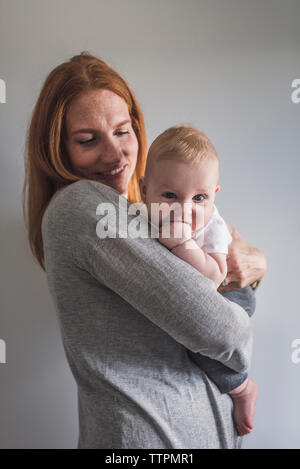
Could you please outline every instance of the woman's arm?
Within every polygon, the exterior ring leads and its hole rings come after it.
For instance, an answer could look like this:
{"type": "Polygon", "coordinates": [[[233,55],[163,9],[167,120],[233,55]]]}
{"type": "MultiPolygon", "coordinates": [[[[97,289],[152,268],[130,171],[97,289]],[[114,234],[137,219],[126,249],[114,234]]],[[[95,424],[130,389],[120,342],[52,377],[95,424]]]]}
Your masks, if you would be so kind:
{"type": "Polygon", "coordinates": [[[220,286],[217,290],[221,293],[251,285],[253,289],[256,288],[265,274],[267,269],[267,263],[265,255],[258,249],[253,247],[247,243],[237,230],[237,229],[233,227],[227,222],[226,223],[233,239],[232,243],[228,246],[227,267],[227,274],[226,279],[229,283],[225,286],[220,286]]]}
{"type": "MultiPolygon", "coordinates": [[[[221,362],[236,371],[246,371],[249,367],[252,345],[252,333],[249,318],[243,308],[223,297],[216,290],[214,283],[188,264],[172,254],[166,247],[161,245],[157,239],[121,237],[100,239],[96,233],[96,227],[100,217],[96,215],[96,209],[99,203],[111,203],[115,205],[117,218],[119,219],[118,193],[107,186],[91,181],[81,180],[68,187],[54,202],[49,212],[47,225],[53,226],[53,236],[63,241],[62,250],[65,261],[77,268],[83,269],[103,285],[112,290],[142,314],[189,350],[200,353],[221,362]]],[[[127,226],[136,217],[128,216],[127,226]]]]}

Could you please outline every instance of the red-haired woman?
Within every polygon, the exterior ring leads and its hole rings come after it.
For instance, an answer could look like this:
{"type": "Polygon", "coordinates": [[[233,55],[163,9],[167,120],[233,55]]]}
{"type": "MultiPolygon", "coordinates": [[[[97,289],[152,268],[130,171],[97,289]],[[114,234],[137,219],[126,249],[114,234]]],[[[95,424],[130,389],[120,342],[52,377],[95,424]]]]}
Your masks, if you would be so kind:
{"type": "MultiPolygon", "coordinates": [[[[228,394],[222,394],[207,376],[189,357],[187,350],[218,360],[235,371],[247,371],[251,350],[251,330],[248,314],[237,304],[226,300],[213,286],[212,282],[188,264],[170,253],[156,238],[109,237],[98,238],[96,228],[99,218],[95,212],[100,203],[111,203],[120,217],[120,196],[127,207],[140,200],[139,181],[144,172],[147,147],[143,116],[134,94],[124,79],[105,62],[85,52],[55,68],[46,79],[33,113],[27,141],[26,176],[24,187],[24,211],[32,252],[45,271],[60,323],[65,352],[78,387],[79,433],[78,448],[239,448],[241,442],[234,427],[232,416],[232,402],[228,394]]],[[[230,226],[233,242],[229,248],[228,271],[229,285],[222,290],[228,292],[260,281],[267,269],[264,254],[247,244],[235,229],[230,226]]]]}

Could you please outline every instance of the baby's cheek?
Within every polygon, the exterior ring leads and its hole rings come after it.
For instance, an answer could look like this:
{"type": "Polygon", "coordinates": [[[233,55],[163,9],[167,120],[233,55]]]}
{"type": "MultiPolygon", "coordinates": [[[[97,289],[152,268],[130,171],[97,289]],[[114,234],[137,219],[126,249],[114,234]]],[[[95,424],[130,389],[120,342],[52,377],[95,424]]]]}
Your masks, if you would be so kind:
{"type": "Polygon", "coordinates": [[[193,231],[202,229],[206,224],[206,221],[205,210],[204,208],[200,208],[193,214],[193,218],[192,227],[193,231]]]}
{"type": "Polygon", "coordinates": [[[161,226],[162,220],[162,215],[161,211],[158,210],[157,205],[155,202],[151,202],[151,204],[148,199],[146,206],[147,204],[148,215],[149,221],[156,225],[161,226]]]}

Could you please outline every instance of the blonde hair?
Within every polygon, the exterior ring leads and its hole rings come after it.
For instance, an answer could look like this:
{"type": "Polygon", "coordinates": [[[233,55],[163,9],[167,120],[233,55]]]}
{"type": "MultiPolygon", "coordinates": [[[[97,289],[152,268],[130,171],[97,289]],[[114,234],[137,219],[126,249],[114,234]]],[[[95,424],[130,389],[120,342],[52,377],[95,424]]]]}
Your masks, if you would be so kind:
{"type": "Polygon", "coordinates": [[[158,160],[172,159],[184,162],[192,165],[196,165],[202,162],[208,158],[215,158],[218,163],[219,159],[215,148],[211,142],[205,134],[197,129],[193,124],[185,124],[177,126],[173,126],[167,129],[154,140],[150,146],[147,156],[145,174],[145,181],[149,180],[153,167],[158,160]]]}
{"type": "Polygon", "coordinates": [[[82,52],[54,69],[47,77],[41,91],[33,112],[27,136],[25,162],[25,179],[23,187],[23,212],[31,250],[41,267],[45,271],[44,260],[43,243],[41,231],[41,224],[43,215],[54,193],[60,188],[83,178],[72,171],[64,143],[65,137],[65,118],[68,105],[82,92],[97,89],[107,89],[115,93],[125,100],[132,121],[132,125],[138,141],[138,147],[137,164],[128,186],[128,200],[133,203],[140,200],[139,178],[144,174],[146,160],[147,146],[145,126],[141,109],[132,91],[124,79],[104,61],[86,52],[82,52]]]}

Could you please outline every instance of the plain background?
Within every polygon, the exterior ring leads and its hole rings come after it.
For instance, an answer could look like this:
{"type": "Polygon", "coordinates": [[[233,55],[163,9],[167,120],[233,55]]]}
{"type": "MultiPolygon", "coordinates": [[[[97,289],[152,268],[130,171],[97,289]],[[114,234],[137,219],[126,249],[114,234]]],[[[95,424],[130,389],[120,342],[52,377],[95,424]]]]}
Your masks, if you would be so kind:
{"type": "Polygon", "coordinates": [[[0,338],[7,343],[7,364],[0,364],[0,448],[74,448],[77,444],[78,433],[76,388],[63,351],[56,315],[48,289],[45,275],[31,255],[22,216],[21,197],[24,174],[23,156],[25,136],[31,113],[46,75],[57,65],[86,49],[108,62],[127,80],[136,95],[144,113],[149,143],[169,125],[191,122],[207,133],[217,148],[220,160],[220,190],[215,201],[222,216],[238,229],[248,242],[264,252],[268,261],[268,271],[257,291],[257,310],[253,320],[255,339],[251,376],[259,385],[254,432],[244,439],[243,448],[300,448],[300,365],[292,363],[292,341],[300,336],[298,292],[299,244],[299,128],[300,106],[291,102],[291,82],[300,76],[300,0],[45,0],[0,0],[0,78],[5,80],[7,88],[7,104],[0,104],[1,288],[0,338]]]}

